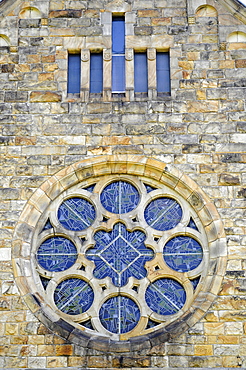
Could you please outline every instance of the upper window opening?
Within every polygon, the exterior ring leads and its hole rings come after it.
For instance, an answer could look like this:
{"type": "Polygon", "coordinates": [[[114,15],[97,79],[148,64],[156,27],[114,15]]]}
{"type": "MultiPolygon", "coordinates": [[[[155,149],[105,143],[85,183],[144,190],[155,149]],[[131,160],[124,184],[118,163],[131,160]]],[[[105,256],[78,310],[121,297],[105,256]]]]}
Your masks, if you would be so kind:
{"type": "Polygon", "coordinates": [[[99,53],[91,53],[90,58],[90,93],[102,93],[103,89],[103,53],[101,52],[99,53]]]}
{"type": "Polygon", "coordinates": [[[134,59],[134,87],[135,93],[146,93],[147,95],[148,89],[148,74],[147,57],[147,53],[145,52],[135,52],[134,59]]]}
{"type": "Polygon", "coordinates": [[[170,60],[169,53],[167,52],[157,52],[156,55],[156,66],[157,86],[157,93],[167,93],[169,94],[171,90],[170,81],[170,60]]]}
{"type": "Polygon", "coordinates": [[[125,92],[125,16],[118,16],[117,17],[113,17],[112,22],[112,93],[120,93],[125,92]]]}
{"type": "Polygon", "coordinates": [[[74,54],[69,53],[68,56],[68,73],[67,92],[70,93],[80,93],[80,86],[81,66],[81,55],[80,53],[74,54]]]}

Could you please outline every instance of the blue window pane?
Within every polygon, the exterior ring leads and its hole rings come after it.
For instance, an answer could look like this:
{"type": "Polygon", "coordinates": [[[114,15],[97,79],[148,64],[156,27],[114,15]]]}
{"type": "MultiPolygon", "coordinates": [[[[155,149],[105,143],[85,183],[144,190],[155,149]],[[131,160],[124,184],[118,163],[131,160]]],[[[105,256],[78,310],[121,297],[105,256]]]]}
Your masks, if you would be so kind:
{"type": "Polygon", "coordinates": [[[113,55],[112,58],[112,91],[116,93],[116,92],[121,93],[121,92],[125,92],[125,56],[117,56],[113,55]]]}
{"type": "Polygon", "coordinates": [[[193,219],[191,217],[190,220],[187,226],[196,230],[199,231],[193,219]]]}
{"type": "Polygon", "coordinates": [[[59,310],[67,314],[73,315],[77,315],[82,313],[88,310],[91,306],[93,302],[94,298],[94,293],[91,287],[86,282],[81,279],[77,278],[72,278],[62,281],[56,288],[54,294],[54,301],[59,310]]]}
{"type": "Polygon", "coordinates": [[[51,225],[49,218],[44,226],[43,230],[48,230],[52,228],[53,227],[52,224],[51,225]]]}
{"type": "Polygon", "coordinates": [[[50,279],[45,278],[41,276],[40,275],[40,279],[44,288],[45,289],[46,289],[50,281],[50,279]]]}
{"type": "Polygon", "coordinates": [[[95,208],[90,202],[85,199],[77,197],[73,197],[64,201],[60,206],[58,210],[58,219],[62,226],[69,230],[76,231],[80,231],[85,229],[91,225],[95,219],[96,215],[95,208]]]}
{"type": "Polygon", "coordinates": [[[154,321],[150,319],[149,318],[148,323],[146,327],[146,329],[153,328],[160,324],[160,323],[154,321]]]}
{"type": "Polygon", "coordinates": [[[200,280],[200,276],[197,276],[199,277],[190,280],[193,286],[194,291],[198,285],[200,280]]]}
{"type": "Polygon", "coordinates": [[[132,330],[137,324],[140,318],[140,311],[136,303],[131,299],[127,297],[122,296],[118,296],[109,299],[103,304],[99,312],[99,317],[102,324],[107,330],[113,333],[119,334],[128,332],[132,330]]]}
{"type": "Polygon", "coordinates": [[[68,54],[68,72],[67,91],[69,93],[80,93],[80,89],[81,69],[81,55],[79,54],[68,54]]]}
{"type": "Polygon", "coordinates": [[[125,53],[125,21],[124,17],[113,17],[112,22],[112,53],[123,54],[125,53]]]}
{"type": "Polygon", "coordinates": [[[175,227],[180,221],[182,217],[182,211],[181,207],[178,202],[173,199],[164,197],[160,197],[150,202],[148,206],[145,208],[144,215],[146,222],[154,229],[163,231],[171,229],[175,227]]]}
{"type": "Polygon", "coordinates": [[[69,239],[62,237],[51,237],[44,241],[40,246],[37,252],[37,260],[40,266],[49,271],[63,271],[71,267],[75,262],[77,258],[77,250],[75,246],[69,239]]]}
{"type": "Polygon", "coordinates": [[[148,193],[157,189],[157,188],[154,187],[150,185],[144,183],[147,193],[148,193]]]}
{"type": "Polygon", "coordinates": [[[131,211],[136,208],[139,202],[140,197],[137,189],[131,184],[127,182],[123,181],[116,181],[106,186],[103,190],[100,196],[100,199],[103,206],[107,211],[118,214],[122,213],[126,213],[131,211]]]}
{"type": "Polygon", "coordinates": [[[196,268],[201,262],[203,257],[203,253],[201,245],[194,239],[188,236],[177,236],[168,241],[164,248],[163,253],[164,259],[167,265],[171,268],[176,271],[183,272],[187,272],[196,268]]]}
{"type": "Polygon", "coordinates": [[[174,314],[180,310],[183,306],[186,300],[186,293],[184,289],[181,284],[176,281],[172,279],[167,278],[163,278],[157,280],[153,283],[147,288],[145,296],[146,302],[151,309],[155,312],[162,315],[169,315],[174,314]]]}
{"type": "Polygon", "coordinates": [[[101,53],[91,53],[90,58],[90,92],[93,93],[101,93],[103,90],[103,54],[101,53]]]}
{"type": "Polygon", "coordinates": [[[147,53],[135,53],[134,56],[134,88],[135,92],[139,92],[146,93],[148,92],[148,78],[147,57],[147,53]]]}
{"type": "Polygon", "coordinates": [[[170,82],[170,62],[169,53],[167,52],[157,52],[156,55],[156,64],[157,84],[157,92],[165,92],[169,93],[171,89],[170,82]]]}
{"type": "Polygon", "coordinates": [[[81,325],[89,329],[94,330],[94,329],[92,325],[91,320],[87,320],[87,321],[80,323],[81,325]]]}
{"type": "Polygon", "coordinates": [[[90,260],[94,261],[96,267],[95,268],[93,273],[96,278],[101,279],[110,276],[115,286],[122,286],[126,284],[128,280],[128,278],[132,276],[138,279],[142,279],[148,274],[144,267],[145,263],[154,257],[153,251],[145,247],[144,241],[146,238],[145,234],[140,230],[136,230],[132,232],[128,232],[125,226],[121,223],[117,223],[111,232],[108,232],[101,230],[95,233],[94,238],[96,242],[95,246],[86,252],[86,257],[90,260]]]}

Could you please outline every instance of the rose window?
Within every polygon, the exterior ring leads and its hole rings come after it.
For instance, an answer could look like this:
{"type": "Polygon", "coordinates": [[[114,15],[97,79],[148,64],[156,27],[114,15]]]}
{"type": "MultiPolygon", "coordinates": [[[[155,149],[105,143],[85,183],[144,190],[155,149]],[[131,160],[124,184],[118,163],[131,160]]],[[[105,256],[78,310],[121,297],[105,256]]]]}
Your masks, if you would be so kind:
{"type": "Polygon", "coordinates": [[[115,343],[122,342],[131,343],[132,338],[141,336],[150,340],[155,333],[166,333],[168,338],[172,333],[172,322],[182,327],[186,316],[188,327],[189,318],[197,309],[202,310],[201,297],[207,297],[205,293],[208,276],[213,275],[217,251],[215,247],[216,239],[211,231],[212,221],[202,221],[208,218],[205,205],[191,205],[197,201],[192,192],[176,190],[169,177],[167,181],[161,180],[146,167],[139,175],[125,171],[113,174],[93,169],[94,174],[85,178],[77,171],[74,178],[68,180],[69,185],[62,186],[60,191],[55,190],[48,194],[49,200],[45,209],[39,213],[38,221],[32,229],[32,237],[29,243],[31,247],[30,260],[30,279],[26,278],[31,288],[36,284],[39,293],[31,293],[39,307],[35,312],[43,312],[37,317],[51,317],[59,334],[69,331],[66,337],[78,344],[86,338],[108,338],[115,343]]]}
{"type": "Polygon", "coordinates": [[[146,330],[151,326],[158,326],[167,316],[180,315],[187,301],[187,296],[195,293],[196,283],[202,276],[207,255],[207,244],[199,241],[204,230],[197,219],[199,229],[194,221],[196,217],[191,210],[187,213],[185,201],[177,199],[174,194],[158,184],[154,187],[148,184],[148,180],[131,176],[116,180],[113,175],[105,179],[101,179],[87,187],[77,186],[71,189],[66,196],[62,195],[58,201],[57,210],[49,210],[46,215],[46,222],[39,236],[40,242],[36,252],[36,262],[42,283],[53,298],[53,305],[62,313],[68,315],[82,326],[90,326],[91,330],[106,332],[117,335],[134,333],[134,329],[138,326],[146,330]],[[94,317],[95,306],[98,307],[97,318],[94,317]],[[62,271],[61,282],[57,283],[58,277],[62,271]],[[151,278],[154,270],[156,279],[151,278]],[[100,299],[103,293],[106,299],[100,299]]]}

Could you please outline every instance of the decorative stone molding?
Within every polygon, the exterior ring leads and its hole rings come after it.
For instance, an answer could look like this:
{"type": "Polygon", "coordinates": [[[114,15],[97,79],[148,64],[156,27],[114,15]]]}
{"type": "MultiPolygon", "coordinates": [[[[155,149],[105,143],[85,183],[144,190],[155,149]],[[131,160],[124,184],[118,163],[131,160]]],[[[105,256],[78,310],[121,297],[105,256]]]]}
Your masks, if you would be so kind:
{"type": "Polygon", "coordinates": [[[109,49],[104,49],[103,52],[103,59],[106,61],[110,61],[112,59],[111,50],[109,49]]]}
{"type": "Polygon", "coordinates": [[[81,52],[81,60],[84,62],[88,62],[90,58],[90,51],[87,49],[82,49],[81,52]]]}
{"type": "Polygon", "coordinates": [[[134,52],[132,48],[128,49],[126,49],[125,52],[125,59],[129,61],[133,60],[134,54],[134,52]]]}
{"type": "MultiPolygon", "coordinates": [[[[143,156],[121,155],[88,158],[63,169],[40,186],[31,197],[24,209],[16,227],[13,242],[13,263],[16,282],[25,301],[32,313],[55,333],[78,345],[114,352],[128,352],[150,347],[160,342],[167,341],[187,330],[202,318],[218,294],[227,262],[225,236],[222,223],[214,205],[195,182],[172,166],[143,156]],[[141,268],[141,277],[138,268],[126,274],[125,281],[120,284],[115,280],[124,269],[114,270],[114,266],[105,276],[98,275],[100,260],[104,260],[104,266],[113,266],[108,258],[113,252],[107,248],[119,239],[125,240],[124,247],[130,248],[131,261],[127,263],[132,267],[138,259],[146,256],[146,260],[141,268]],[[121,296],[136,313],[133,326],[115,333],[108,325],[104,313],[106,303],[121,296]],[[198,256],[180,264],[180,257],[170,258],[173,252],[167,248],[168,244],[181,243],[179,238],[186,238],[198,256]],[[60,257],[51,254],[47,258],[45,242],[51,245],[51,250],[63,242],[66,238],[65,244],[71,246],[66,259],[55,267],[60,257]],[[113,185],[130,187],[130,192],[119,191],[127,198],[123,201],[111,194],[104,199],[107,189],[113,185]],[[123,228],[106,247],[103,253],[97,251],[97,240],[107,240],[116,227],[123,228]],[[73,304],[74,297],[79,298],[82,291],[88,299],[88,306],[77,306],[73,304]],[[68,298],[65,284],[75,284],[78,293],[68,298]],[[152,300],[151,290],[162,296],[161,306],[152,300]],[[176,298],[171,298],[160,288],[160,284],[170,288],[176,298]],[[166,204],[156,219],[158,200],[166,204]],[[145,241],[139,252],[134,240],[140,240],[142,236],[145,241]],[[79,207],[85,211],[83,216],[76,217],[79,207]],[[166,311],[170,298],[172,302],[170,312],[166,311]],[[78,206],[71,209],[70,201],[75,202],[78,206]],[[117,204],[121,204],[120,209],[116,209],[117,204]],[[138,237],[131,238],[137,233],[138,237]],[[80,307],[81,311],[76,311],[80,307]]],[[[117,263],[121,263],[123,257],[115,256],[117,263]]],[[[181,248],[186,248],[184,242],[181,248]]]]}
{"type": "Polygon", "coordinates": [[[156,58],[156,49],[152,48],[153,49],[147,49],[147,56],[149,60],[155,60],[156,58]]]}

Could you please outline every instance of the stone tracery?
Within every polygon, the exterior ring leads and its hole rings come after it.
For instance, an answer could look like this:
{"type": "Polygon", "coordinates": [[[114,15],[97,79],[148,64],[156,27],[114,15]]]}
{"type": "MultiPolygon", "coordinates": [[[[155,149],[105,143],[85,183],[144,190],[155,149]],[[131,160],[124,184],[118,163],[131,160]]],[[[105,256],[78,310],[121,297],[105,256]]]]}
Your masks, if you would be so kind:
{"type": "Polygon", "coordinates": [[[32,239],[32,254],[31,263],[36,283],[39,287],[43,286],[41,295],[45,305],[59,316],[89,334],[109,337],[114,341],[128,341],[133,337],[141,335],[149,335],[159,329],[165,329],[169,323],[176,322],[188,315],[200,292],[204,295],[205,278],[209,272],[210,238],[206,223],[202,223],[203,214],[207,206],[205,197],[201,213],[201,204],[193,207],[191,203],[199,194],[196,186],[194,191],[185,192],[185,198],[177,185],[177,179],[162,174],[162,166],[158,162],[154,163],[155,173],[145,164],[145,169],[140,171],[141,163],[134,164],[135,169],[120,171],[116,159],[114,166],[116,173],[102,173],[111,164],[105,163],[102,168],[94,166],[94,175],[83,179],[78,168],[75,182],[69,184],[65,192],[63,187],[50,202],[41,214],[32,239]]]}

